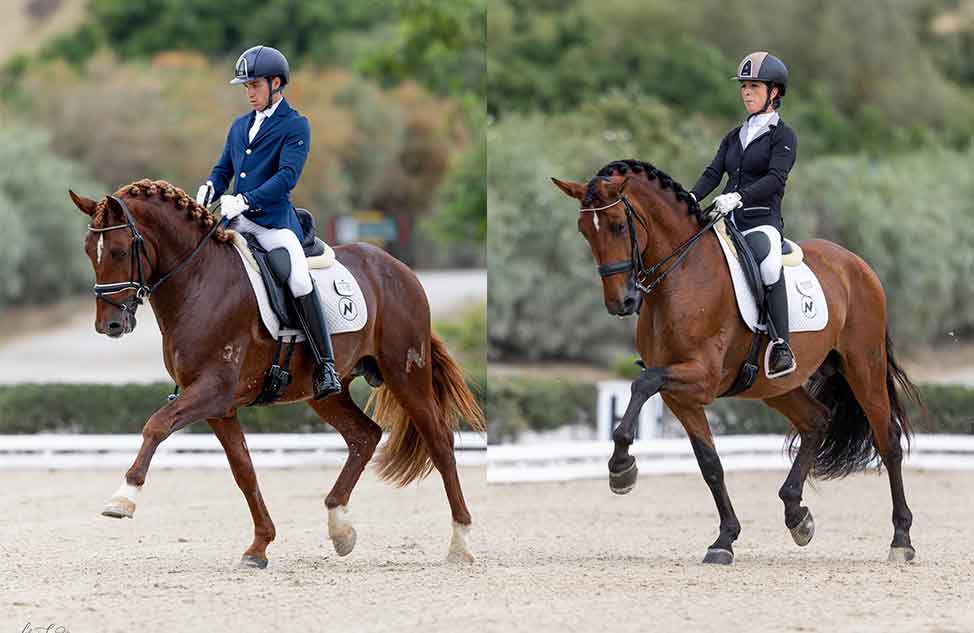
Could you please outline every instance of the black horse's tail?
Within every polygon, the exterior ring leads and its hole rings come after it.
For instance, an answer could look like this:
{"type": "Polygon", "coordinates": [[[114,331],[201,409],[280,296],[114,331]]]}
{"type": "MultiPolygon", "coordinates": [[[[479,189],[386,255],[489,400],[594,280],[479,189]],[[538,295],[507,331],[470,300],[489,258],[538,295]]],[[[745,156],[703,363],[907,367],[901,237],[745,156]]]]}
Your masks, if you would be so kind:
{"type": "MultiPolygon", "coordinates": [[[[833,351],[818,372],[818,385],[813,388],[813,395],[829,409],[831,417],[825,438],[817,453],[815,463],[810,474],[819,479],[836,479],[881,463],[871,428],[866,415],[841,371],[841,361],[837,353],[833,351]]],[[[900,396],[900,390],[910,399],[922,405],[919,392],[895,359],[888,331],[886,337],[886,351],[887,361],[886,386],[890,404],[891,417],[890,424],[896,425],[899,430],[891,435],[896,438],[906,434],[908,446],[914,433],[908,413],[900,396]]]]}

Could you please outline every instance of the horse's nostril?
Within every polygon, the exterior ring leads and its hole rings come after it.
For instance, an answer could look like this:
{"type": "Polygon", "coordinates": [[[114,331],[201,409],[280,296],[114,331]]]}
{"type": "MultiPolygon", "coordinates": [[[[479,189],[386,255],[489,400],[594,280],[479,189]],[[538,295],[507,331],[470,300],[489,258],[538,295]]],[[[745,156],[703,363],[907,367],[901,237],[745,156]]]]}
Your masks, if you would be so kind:
{"type": "Polygon", "coordinates": [[[626,297],[623,302],[623,306],[626,311],[632,311],[635,307],[635,299],[631,297],[626,297]]]}
{"type": "Polygon", "coordinates": [[[123,327],[122,323],[119,321],[109,321],[107,326],[107,330],[110,334],[113,333],[117,333],[122,331],[123,327]]]}

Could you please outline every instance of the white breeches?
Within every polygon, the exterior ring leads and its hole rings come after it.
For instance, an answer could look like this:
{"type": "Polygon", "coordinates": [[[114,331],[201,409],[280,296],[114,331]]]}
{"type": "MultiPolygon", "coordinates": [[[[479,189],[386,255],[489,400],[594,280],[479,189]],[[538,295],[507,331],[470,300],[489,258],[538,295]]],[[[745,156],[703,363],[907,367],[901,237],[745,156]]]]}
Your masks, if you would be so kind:
{"type": "Polygon", "coordinates": [[[282,247],[286,249],[290,257],[291,267],[288,283],[290,289],[294,297],[299,297],[309,294],[313,289],[312,281],[305,254],[298,238],[294,232],[289,229],[283,229],[267,228],[255,223],[241,214],[231,221],[230,228],[235,231],[253,234],[261,246],[268,251],[282,247]]]}
{"type": "Polygon", "coordinates": [[[774,227],[767,225],[762,225],[742,232],[745,237],[756,232],[760,232],[764,234],[770,243],[770,250],[763,260],[759,261],[760,272],[763,282],[767,287],[779,281],[782,265],[782,241],[781,234],[774,227]]]}

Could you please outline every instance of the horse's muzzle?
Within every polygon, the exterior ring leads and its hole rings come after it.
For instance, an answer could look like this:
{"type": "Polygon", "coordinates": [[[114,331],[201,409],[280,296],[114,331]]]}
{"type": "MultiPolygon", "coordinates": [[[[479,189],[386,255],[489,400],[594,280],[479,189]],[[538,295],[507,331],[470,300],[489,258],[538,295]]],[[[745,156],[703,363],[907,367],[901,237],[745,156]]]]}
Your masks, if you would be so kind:
{"type": "Polygon", "coordinates": [[[621,317],[626,317],[638,313],[641,303],[642,296],[637,292],[627,292],[621,301],[606,302],[606,307],[609,313],[621,317]]]}
{"type": "Polygon", "coordinates": [[[100,328],[96,327],[96,330],[112,338],[118,338],[133,331],[136,325],[136,319],[134,315],[128,314],[123,314],[120,319],[115,319],[109,320],[104,328],[100,328]]]}

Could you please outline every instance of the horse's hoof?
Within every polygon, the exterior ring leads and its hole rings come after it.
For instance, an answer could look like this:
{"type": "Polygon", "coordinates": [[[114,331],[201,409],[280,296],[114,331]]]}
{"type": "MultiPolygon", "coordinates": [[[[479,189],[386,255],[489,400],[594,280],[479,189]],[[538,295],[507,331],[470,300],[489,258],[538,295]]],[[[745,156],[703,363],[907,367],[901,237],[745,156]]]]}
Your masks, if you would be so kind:
{"type": "Polygon", "coordinates": [[[353,526],[349,525],[339,533],[330,535],[335,551],[340,557],[346,556],[352,552],[356,543],[357,534],[353,526]]]}
{"type": "Polygon", "coordinates": [[[461,551],[455,551],[451,549],[447,557],[447,562],[451,564],[471,564],[475,562],[475,558],[471,552],[467,550],[461,551]]]}
{"type": "Polygon", "coordinates": [[[634,458],[631,465],[618,472],[609,471],[609,486],[611,491],[616,494],[623,495],[629,493],[635,487],[638,476],[638,469],[634,458]]]}
{"type": "Polygon", "coordinates": [[[813,538],[815,530],[814,521],[810,510],[806,509],[805,515],[798,525],[790,529],[793,539],[798,546],[806,546],[813,538]]]}
{"type": "Polygon", "coordinates": [[[133,518],[136,506],[134,502],[128,499],[119,497],[113,497],[103,510],[101,514],[107,517],[119,519],[124,518],[133,518]]]}
{"type": "Polygon", "coordinates": [[[734,555],[732,551],[718,548],[709,548],[702,562],[708,564],[729,565],[733,563],[734,559],[734,555]]]}
{"type": "Polygon", "coordinates": [[[352,552],[356,543],[357,535],[353,525],[345,517],[348,509],[344,506],[337,506],[333,508],[327,508],[328,516],[328,533],[337,554],[341,557],[346,556],[352,552]]]}
{"type": "Polygon", "coordinates": [[[911,546],[905,547],[891,547],[888,558],[888,562],[900,563],[904,563],[912,561],[915,559],[916,555],[915,549],[911,546]]]}
{"type": "Polygon", "coordinates": [[[470,526],[453,522],[453,530],[447,561],[450,563],[458,563],[469,564],[474,562],[475,558],[469,548],[467,542],[467,538],[470,530],[470,526]]]}
{"type": "Polygon", "coordinates": [[[268,560],[254,555],[245,554],[242,557],[238,566],[239,568],[244,569],[256,568],[257,569],[265,569],[268,564],[268,560]]]}

